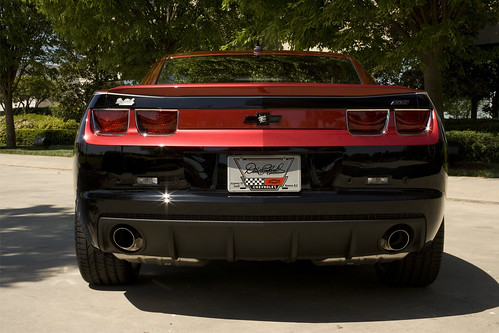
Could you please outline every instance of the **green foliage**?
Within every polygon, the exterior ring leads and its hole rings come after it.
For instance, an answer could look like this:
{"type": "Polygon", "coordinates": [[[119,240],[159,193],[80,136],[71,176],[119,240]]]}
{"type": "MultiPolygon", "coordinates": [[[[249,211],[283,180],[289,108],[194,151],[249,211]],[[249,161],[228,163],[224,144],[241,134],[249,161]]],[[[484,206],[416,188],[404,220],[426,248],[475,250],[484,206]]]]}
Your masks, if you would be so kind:
{"type": "MultiPolygon", "coordinates": [[[[445,87],[448,94],[452,96],[457,96],[476,97],[480,99],[489,97],[499,84],[499,48],[494,48],[488,52],[484,50],[479,51],[483,55],[479,58],[473,59],[473,55],[469,54],[470,51],[455,53],[448,52],[449,64],[446,69],[446,73],[445,87]],[[480,78],[480,80],[476,80],[470,85],[470,78],[480,78]]],[[[473,53],[478,51],[474,49],[473,53]]]]}
{"type": "Polygon", "coordinates": [[[20,129],[16,131],[16,141],[17,145],[22,146],[32,146],[34,143],[36,138],[40,137],[44,137],[50,145],[69,145],[73,144],[76,136],[77,130],[70,130],[60,129],[56,130],[40,129],[20,129]]]}
{"type": "Polygon", "coordinates": [[[225,6],[238,4],[244,18],[248,24],[239,45],[250,39],[247,34],[253,34],[253,44],[256,39],[261,38],[282,43],[287,42],[295,49],[306,49],[316,47],[354,54],[365,64],[372,68],[380,66],[387,68],[397,67],[410,59],[414,59],[429,49],[440,48],[464,49],[470,37],[486,24],[495,24],[498,20],[499,9],[494,4],[497,0],[433,1],[408,1],[388,0],[384,1],[340,0],[330,1],[312,0],[308,1],[300,0],[224,0],[225,6]]]}
{"type": "MultiPolygon", "coordinates": [[[[51,107],[39,107],[37,108],[29,109],[29,114],[49,115],[52,115],[51,107]]],[[[22,108],[13,108],[13,114],[15,115],[19,115],[26,114],[26,110],[25,109],[21,107],[22,108]]]]}
{"type": "Polygon", "coordinates": [[[444,124],[446,131],[471,131],[493,133],[499,133],[499,119],[445,119],[444,124]]]}
{"type": "MultiPolygon", "coordinates": [[[[16,132],[16,145],[33,145],[34,139],[40,136],[46,137],[53,145],[67,145],[73,143],[79,125],[75,120],[65,121],[59,118],[45,115],[33,114],[22,114],[14,117],[14,121],[16,132]]],[[[5,144],[6,129],[5,124],[5,117],[0,117],[0,143],[5,144]]]]}
{"type": "Polygon", "coordinates": [[[457,53],[467,50],[473,59],[488,57],[482,52],[478,52],[472,41],[478,31],[487,25],[495,25],[499,20],[499,7],[496,0],[433,1],[427,0],[410,1],[388,0],[379,1],[347,0],[324,1],[320,0],[224,0],[225,5],[239,4],[243,19],[249,24],[236,36],[240,39],[235,41],[231,45],[247,46],[248,41],[260,39],[268,42],[266,47],[287,42],[295,49],[307,49],[315,47],[352,54],[362,62],[370,72],[394,71],[396,75],[402,70],[410,67],[422,71],[424,78],[424,85],[439,111],[443,116],[443,102],[442,71],[449,63],[448,53],[457,53]]]}
{"type": "Polygon", "coordinates": [[[470,118],[471,112],[471,100],[466,98],[453,98],[446,96],[444,103],[444,107],[447,114],[451,117],[455,119],[459,119],[470,118]]]}
{"type": "Polygon", "coordinates": [[[35,146],[37,147],[31,146],[33,145],[19,147],[16,149],[1,149],[4,147],[0,147],[0,154],[5,154],[28,155],[49,156],[70,157],[74,155],[73,149],[74,147],[74,143],[71,143],[71,145],[52,145],[48,147],[46,146],[41,147],[35,146]]]}
{"type": "Polygon", "coordinates": [[[475,162],[471,163],[463,162],[458,164],[454,165],[449,168],[449,176],[472,177],[498,178],[499,178],[499,163],[491,163],[475,162]]]}
{"type": "Polygon", "coordinates": [[[33,73],[29,75],[25,75],[20,78],[17,90],[14,94],[14,102],[17,102],[23,105],[24,113],[28,113],[32,102],[36,102],[34,109],[38,108],[38,105],[42,102],[50,98],[54,92],[55,86],[55,82],[41,74],[42,75],[33,73]]]}
{"type": "Polygon", "coordinates": [[[474,162],[480,162],[499,163],[499,133],[491,133],[471,131],[448,131],[446,133],[449,144],[458,145],[460,150],[460,154],[464,154],[464,160],[474,162]]]}
{"type": "Polygon", "coordinates": [[[473,49],[471,55],[469,50],[457,52],[447,52],[447,56],[450,60],[444,72],[444,89],[446,93],[446,106],[445,111],[457,117],[462,117],[464,113],[468,117],[476,119],[480,110],[491,115],[493,117],[497,118],[498,111],[497,98],[494,103],[494,96],[499,94],[499,47],[484,49],[473,49]],[[463,99],[467,99],[468,106],[464,107],[460,106],[453,109],[452,107],[459,103],[463,104],[463,99]],[[481,108],[479,104],[484,104],[481,108]]]}
{"type": "Polygon", "coordinates": [[[241,23],[236,11],[223,11],[221,5],[222,0],[202,0],[192,1],[174,0],[156,1],[150,0],[110,1],[92,0],[83,1],[63,0],[35,0],[39,8],[52,22],[56,31],[63,37],[73,42],[76,51],[88,58],[94,60],[98,69],[121,74],[123,79],[139,81],[152,64],[165,54],[184,51],[217,49],[231,40],[233,28],[241,23]]]}
{"type": "Polygon", "coordinates": [[[32,70],[40,67],[47,63],[50,57],[54,39],[53,37],[50,23],[38,12],[32,2],[28,0],[22,1],[11,1],[1,0],[0,5],[0,90],[2,96],[2,101],[5,105],[6,129],[6,136],[7,146],[11,148],[15,147],[15,135],[12,108],[13,96],[17,88],[20,79],[29,69],[32,70]]]}
{"type": "Polygon", "coordinates": [[[75,120],[80,120],[84,112],[85,112],[86,106],[83,102],[83,99],[79,99],[75,96],[74,98],[64,100],[63,103],[56,105],[50,107],[51,113],[53,116],[67,121],[70,120],[77,121],[75,120]]]}
{"type": "Polygon", "coordinates": [[[0,58],[2,59],[0,68],[1,80],[2,86],[13,82],[9,79],[22,75],[28,68],[42,64],[47,60],[48,53],[46,48],[52,43],[51,28],[50,23],[38,12],[31,1],[8,1],[2,0],[0,3],[0,58]],[[19,73],[11,73],[15,69],[19,70],[19,73]]]}
{"type": "Polygon", "coordinates": [[[67,120],[71,119],[80,121],[88,103],[96,90],[104,90],[123,83],[118,79],[118,74],[105,70],[99,68],[99,54],[93,54],[86,56],[75,51],[72,43],[66,41],[61,43],[60,47],[56,54],[59,65],[58,72],[58,79],[54,88],[53,97],[59,104],[52,108],[53,115],[67,120]]]}
{"type": "MultiPolygon", "coordinates": [[[[14,116],[14,120],[15,128],[18,129],[78,129],[78,123],[73,120],[65,121],[59,118],[47,115],[35,114],[22,114],[14,116]]],[[[5,118],[0,116],[0,133],[4,133],[5,129],[5,118]]]]}

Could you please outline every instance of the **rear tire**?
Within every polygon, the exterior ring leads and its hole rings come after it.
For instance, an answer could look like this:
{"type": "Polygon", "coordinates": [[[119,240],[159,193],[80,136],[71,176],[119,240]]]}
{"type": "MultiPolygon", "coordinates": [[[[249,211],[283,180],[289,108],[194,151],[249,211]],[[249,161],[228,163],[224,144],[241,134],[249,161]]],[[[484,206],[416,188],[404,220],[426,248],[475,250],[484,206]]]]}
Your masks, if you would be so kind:
{"type": "Polygon", "coordinates": [[[78,219],[75,219],[75,246],[78,266],[82,277],[86,282],[96,285],[120,285],[133,283],[137,280],[140,269],[140,265],[117,259],[114,255],[100,251],[89,243],[78,219]]]}
{"type": "Polygon", "coordinates": [[[386,263],[379,263],[375,266],[377,275],[382,282],[388,285],[402,287],[424,287],[429,285],[434,282],[439,272],[444,246],[444,220],[441,225],[432,243],[421,251],[416,253],[410,253],[403,260],[386,263]]]}

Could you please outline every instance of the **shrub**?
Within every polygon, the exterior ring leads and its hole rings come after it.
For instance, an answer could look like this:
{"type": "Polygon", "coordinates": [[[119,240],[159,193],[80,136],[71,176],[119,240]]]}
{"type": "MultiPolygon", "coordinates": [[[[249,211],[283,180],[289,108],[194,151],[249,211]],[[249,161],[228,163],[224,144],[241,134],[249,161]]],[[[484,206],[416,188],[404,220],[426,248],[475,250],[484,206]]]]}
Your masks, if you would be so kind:
{"type": "Polygon", "coordinates": [[[472,131],[448,131],[446,133],[449,144],[458,145],[464,160],[473,162],[478,161],[491,163],[495,163],[499,162],[499,133],[492,133],[472,131]]]}
{"type": "MultiPolygon", "coordinates": [[[[59,118],[45,115],[33,114],[14,115],[14,122],[16,133],[16,145],[33,145],[35,137],[45,136],[53,145],[69,145],[73,144],[76,133],[79,126],[76,121],[73,120],[65,121],[59,118]]],[[[0,117],[0,143],[5,145],[6,133],[5,117],[0,117]]]]}
{"type": "Polygon", "coordinates": [[[475,131],[480,132],[499,133],[499,119],[444,119],[444,126],[447,131],[475,131]]]}
{"type": "Polygon", "coordinates": [[[50,107],[39,107],[37,108],[29,108],[28,112],[23,108],[15,108],[13,109],[13,113],[14,115],[33,114],[48,115],[52,115],[52,113],[50,107]]]}
{"type": "Polygon", "coordinates": [[[73,120],[74,121],[80,121],[86,109],[85,105],[81,105],[75,106],[76,105],[64,106],[60,104],[59,105],[55,105],[50,107],[50,111],[53,116],[60,118],[67,121],[73,120]]]}
{"type": "Polygon", "coordinates": [[[51,145],[73,145],[77,131],[78,130],[71,130],[63,129],[55,130],[33,129],[20,129],[16,131],[16,144],[22,146],[32,146],[34,143],[36,138],[40,137],[44,137],[47,143],[51,145]]]}

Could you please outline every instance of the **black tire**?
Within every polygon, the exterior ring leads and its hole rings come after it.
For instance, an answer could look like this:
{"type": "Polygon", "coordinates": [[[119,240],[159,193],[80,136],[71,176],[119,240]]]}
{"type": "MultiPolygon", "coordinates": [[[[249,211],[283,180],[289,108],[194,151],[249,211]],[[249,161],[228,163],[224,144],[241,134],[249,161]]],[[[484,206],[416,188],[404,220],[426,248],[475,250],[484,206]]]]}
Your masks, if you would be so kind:
{"type": "Polygon", "coordinates": [[[386,263],[379,263],[375,266],[377,275],[383,283],[393,286],[404,287],[424,287],[429,285],[434,282],[439,272],[443,253],[444,243],[444,220],[442,223],[432,243],[421,251],[416,253],[410,253],[403,260],[386,263]]]}
{"type": "Polygon", "coordinates": [[[75,246],[78,266],[82,277],[86,282],[96,285],[120,285],[133,283],[137,280],[140,269],[140,265],[117,259],[114,255],[103,252],[91,245],[88,241],[78,219],[75,219],[75,246]]]}

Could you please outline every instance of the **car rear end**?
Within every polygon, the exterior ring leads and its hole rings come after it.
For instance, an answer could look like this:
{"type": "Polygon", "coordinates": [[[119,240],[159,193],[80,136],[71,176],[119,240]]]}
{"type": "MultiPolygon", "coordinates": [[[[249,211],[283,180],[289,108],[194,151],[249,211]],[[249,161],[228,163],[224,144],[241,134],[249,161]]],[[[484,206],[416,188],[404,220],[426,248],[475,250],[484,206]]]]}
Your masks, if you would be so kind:
{"type": "Polygon", "coordinates": [[[117,88],[95,94],[84,117],[77,141],[75,162],[76,212],[81,233],[94,249],[128,263],[201,264],[208,260],[312,260],[318,264],[349,263],[387,263],[406,258],[409,253],[419,253],[429,247],[442,228],[446,179],[445,138],[438,116],[426,94],[406,88],[369,85],[359,73],[361,83],[259,82],[227,82],[151,84],[117,88]]]}

